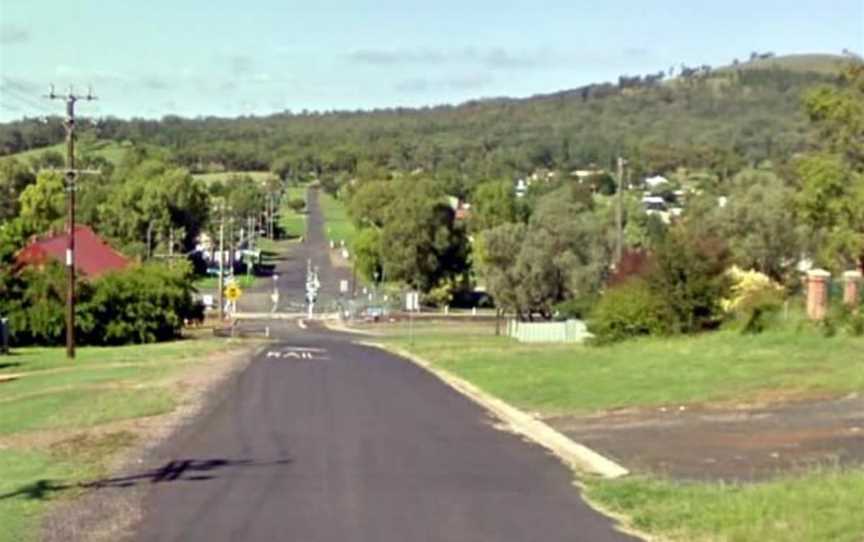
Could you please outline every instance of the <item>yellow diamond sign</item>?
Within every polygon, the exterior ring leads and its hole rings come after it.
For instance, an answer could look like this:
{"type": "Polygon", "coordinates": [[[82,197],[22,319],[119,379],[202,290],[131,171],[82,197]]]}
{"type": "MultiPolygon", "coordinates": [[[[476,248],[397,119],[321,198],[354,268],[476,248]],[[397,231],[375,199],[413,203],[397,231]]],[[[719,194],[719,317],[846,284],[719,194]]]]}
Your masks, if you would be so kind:
{"type": "Polygon", "coordinates": [[[242,295],[242,291],[237,285],[232,283],[228,285],[225,289],[225,297],[230,301],[235,301],[239,299],[242,295]]]}

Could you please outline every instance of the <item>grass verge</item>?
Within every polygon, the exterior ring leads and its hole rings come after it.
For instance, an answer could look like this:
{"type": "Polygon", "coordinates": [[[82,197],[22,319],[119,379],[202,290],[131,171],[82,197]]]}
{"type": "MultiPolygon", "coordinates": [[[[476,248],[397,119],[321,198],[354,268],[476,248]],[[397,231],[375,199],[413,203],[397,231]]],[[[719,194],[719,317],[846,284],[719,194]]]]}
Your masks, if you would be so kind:
{"type": "Polygon", "coordinates": [[[14,350],[13,355],[0,357],[0,541],[37,540],[40,519],[53,500],[75,496],[82,491],[80,484],[105,475],[112,455],[137,441],[137,435],[116,422],[167,413],[179,404],[177,383],[182,375],[209,355],[230,347],[223,340],[199,339],[168,343],[107,348],[103,347],[78,348],[76,361],[67,361],[62,348],[29,348],[14,350]]]}
{"type": "Polygon", "coordinates": [[[305,210],[299,212],[292,209],[287,203],[292,200],[301,199],[306,200],[307,194],[307,186],[293,186],[286,189],[283,199],[283,204],[280,209],[279,220],[279,224],[285,235],[290,238],[294,238],[304,236],[306,232],[306,214],[305,210]]]}
{"type": "Polygon", "coordinates": [[[354,226],[348,217],[343,202],[337,199],[322,190],[319,195],[319,202],[325,222],[325,231],[328,239],[338,242],[344,241],[348,247],[352,246],[353,241],[356,231],[354,226]]]}
{"type": "Polygon", "coordinates": [[[388,340],[467,380],[512,404],[547,415],[581,414],[610,409],[707,402],[753,402],[769,399],[838,394],[864,390],[864,372],[862,368],[864,339],[844,336],[825,338],[813,332],[769,332],[759,335],[742,335],[728,330],[698,336],[663,339],[642,339],[604,347],[547,344],[543,345],[520,344],[509,338],[493,336],[491,326],[485,323],[483,328],[433,324],[416,324],[413,346],[407,336],[407,323],[400,323],[392,332],[388,340]]]}
{"type": "Polygon", "coordinates": [[[592,480],[586,483],[586,496],[606,509],[629,518],[629,523],[640,531],[665,537],[672,540],[694,542],[725,541],[748,542],[861,542],[864,538],[864,470],[831,469],[814,471],[805,475],[750,485],[733,485],[698,483],[682,483],[650,478],[637,477],[615,480],[592,480]]]}
{"type": "MultiPolygon", "coordinates": [[[[582,413],[606,409],[678,403],[721,401],[749,402],[763,398],[773,399],[805,394],[837,394],[864,390],[861,349],[864,339],[848,337],[825,338],[813,332],[778,331],[747,337],[730,331],[670,339],[644,339],[601,348],[570,345],[524,345],[507,338],[492,336],[493,325],[469,320],[455,323],[415,323],[412,341],[406,323],[377,327],[388,335],[377,340],[403,348],[515,405],[545,414],[582,413]]],[[[632,528],[664,540],[687,542],[788,542],[864,542],[864,469],[819,468],[806,473],[754,484],[734,484],[672,481],[642,474],[610,481],[591,477],[582,480],[586,496],[600,507],[619,516],[632,528]]]]}

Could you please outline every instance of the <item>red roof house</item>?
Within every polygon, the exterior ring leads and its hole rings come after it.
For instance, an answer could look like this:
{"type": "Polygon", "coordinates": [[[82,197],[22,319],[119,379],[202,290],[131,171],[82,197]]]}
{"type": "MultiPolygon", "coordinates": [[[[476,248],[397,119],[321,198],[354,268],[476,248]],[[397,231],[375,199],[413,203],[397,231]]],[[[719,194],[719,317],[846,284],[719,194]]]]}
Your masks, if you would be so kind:
{"type": "MultiPolygon", "coordinates": [[[[75,227],[75,265],[76,271],[90,278],[96,278],[110,271],[125,269],[131,263],[128,259],[113,249],[88,226],[81,225],[75,227]]],[[[53,260],[65,265],[68,242],[68,233],[62,233],[33,241],[19,252],[15,259],[19,266],[38,266],[53,260]]]]}

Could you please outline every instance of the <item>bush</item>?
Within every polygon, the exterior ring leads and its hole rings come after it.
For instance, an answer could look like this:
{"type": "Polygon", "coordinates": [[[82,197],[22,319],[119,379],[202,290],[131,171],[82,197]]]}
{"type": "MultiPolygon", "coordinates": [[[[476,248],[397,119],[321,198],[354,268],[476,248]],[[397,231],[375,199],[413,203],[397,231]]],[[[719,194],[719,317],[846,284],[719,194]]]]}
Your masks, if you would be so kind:
{"type": "Polygon", "coordinates": [[[665,335],[674,331],[675,314],[670,310],[668,303],[643,279],[635,278],[607,291],[593,310],[589,323],[589,329],[596,337],[596,342],[602,344],[614,342],[642,335],[665,335]]]}
{"type": "Polygon", "coordinates": [[[583,320],[588,319],[592,311],[599,301],[599,296],[592,293],[561,302],[553,306],[553,313],[557,321],[558,320],[579,319],[583,320]]]}
{"type": "Polygon", "coordinates": [[[782,306],[784,295],[784,288],[772,280],[768,276],[756,271],[744,271],[737,267],[733,267],[727,273],[732,283],[729,298],[721,300],[721,304],[724,310],[732,317],[743,333],[751,334],[760,333],[768,327],[770,318],[776,315],[782,306]]]}
{"type": "Polygon", "coordinates": [[[715,328],[721,323],[724,314],[720,301],[729,296],[730,280],[726,273],[730,256],[729,250],[721,240],[694,236],[680,228],[670,233],[655,253],[652,267],[646,278],[649,287],[667,306],[673,317],[673,331],[688,333],[715,328]]]}
{"type": "Polygon", "coordinates": [[[287,204],[289,208],[298,213],[304,210],[306,206],[305,200],[301,198],[293,198],[288,201],[287,204]]]}
{"type": "Polygon", "coordinates": [[[94,290],[90,298],[83,304],[82,311],[89,317],[90,327],[84,331],[82,339],[90,344],[111,345],[165,341],[179,338],[186,320],[199,320],[203,318],[203,307],[193,301],[193,290],[189,266],[179,266],[173,269],[162,265],[147,265],[105,275],[93,284],[94,290]]]}

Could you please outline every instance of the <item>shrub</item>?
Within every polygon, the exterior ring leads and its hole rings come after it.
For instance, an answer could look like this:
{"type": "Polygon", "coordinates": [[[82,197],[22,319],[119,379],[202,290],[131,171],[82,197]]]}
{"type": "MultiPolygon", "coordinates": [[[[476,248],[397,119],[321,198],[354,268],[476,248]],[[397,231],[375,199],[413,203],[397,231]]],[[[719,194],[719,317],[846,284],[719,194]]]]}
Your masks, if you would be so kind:
{"type": "Polygon", "coordinates": [[[89,344],[115,345],[133,343],[145,343],[170,340],[179,337],[186,320],[200,320],[203,316],[202,306],[194,302],[189,266],[179,266],[173,269],[162,265],[151,264],[106,275],[93,284],[94,291],[81,310],[89,317],[91,325],[83,337],[89,344]]]}
{"type": "Polygon", "coordinates": [[[598,302],[600,297],[597,294],[591,293],[561,302],[553,306],[553,312],[557,320],[580,319],[587,319],[598,302]]]}
{"type": "Polygon", "coordinates": [[[305,200],[301,198],[293,198],[288,201],[287,204],[289,208],[298,213],[304,210],[306,206],[305,200]]]}
{"type": "Polygon", "coordinates": [[[598,343],[610,343],[642,335],[663,335],[671,333],[674,329],[675,316],[667,303],[644,279],[634,278],[607,291],[593,310],[589,322],[589,329],[596,337],[598,343]]]}
{"type": "Polygon", "coordinates": [[[760,333],[766,329],[769,318],[777,314],[782,306],[784,295],[784,288],[766,275],[755,271],[744,271],[737,267],[733,267],[726,273],[732,282],[729,298],[721,299],[721,305],[726,313],[731,316],[740,327],[742,333],[760,333]]]}
{"type": "Polygon", "coordinates": [[[728,249],[721,240],[694,236],[679,228],[672,231],[659,247],[654,256],[654,263],[646,278],[649,287],[667,306],[673,317],[673,331],[688,333],[717,327],[724,317],[720,299],[728,297],[730,281],[726,273],[730,256],[728,249]]]}

